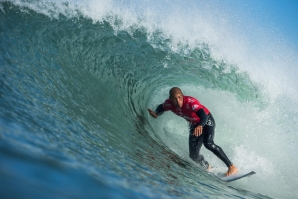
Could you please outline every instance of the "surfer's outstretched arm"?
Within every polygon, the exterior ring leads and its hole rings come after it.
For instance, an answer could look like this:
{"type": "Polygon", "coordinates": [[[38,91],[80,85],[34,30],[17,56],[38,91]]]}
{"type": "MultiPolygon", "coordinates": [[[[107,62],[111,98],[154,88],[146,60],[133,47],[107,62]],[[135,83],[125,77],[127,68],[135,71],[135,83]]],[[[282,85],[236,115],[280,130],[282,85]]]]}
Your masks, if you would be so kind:
{"type": "Polygon", "coordinates": [[[149,109],[147,109],[149,113],[153,118],[157,118],[158,116],[155,112],[148,108],[149,109]]]}
{"type": "Polygon", "coordinates": [[[148,108],[147,110],[148,110],[150,115],[154,118],[156,118],[161,115],[162,115],[164,111],[163,106],[163,104],[161,104],[155,109],[157,110],[153,111],[152,110],[148,108]]]}

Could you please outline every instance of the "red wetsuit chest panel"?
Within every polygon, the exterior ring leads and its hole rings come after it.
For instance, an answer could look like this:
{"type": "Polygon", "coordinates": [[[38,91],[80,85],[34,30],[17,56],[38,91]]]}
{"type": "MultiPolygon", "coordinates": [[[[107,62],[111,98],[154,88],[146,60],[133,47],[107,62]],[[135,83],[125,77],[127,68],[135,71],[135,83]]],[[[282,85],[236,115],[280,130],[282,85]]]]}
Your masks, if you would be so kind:
{"type": "Polygon", "coordinates": [[[168,99],[163,103],[163,107],[164,111],[171,111],[175,114],[185,119],[189,122],[194,124],[199,122],[200,120],[200,119],[196,114],[196,113],[199,109],[203,108],[206,114],[208,115],[210,112],[207,108],[200,103],[196,98],[189,96],[183,96],[183,104],[181,108],[180,107],[176,107],[171,101],[172,100],[168,99]]]}

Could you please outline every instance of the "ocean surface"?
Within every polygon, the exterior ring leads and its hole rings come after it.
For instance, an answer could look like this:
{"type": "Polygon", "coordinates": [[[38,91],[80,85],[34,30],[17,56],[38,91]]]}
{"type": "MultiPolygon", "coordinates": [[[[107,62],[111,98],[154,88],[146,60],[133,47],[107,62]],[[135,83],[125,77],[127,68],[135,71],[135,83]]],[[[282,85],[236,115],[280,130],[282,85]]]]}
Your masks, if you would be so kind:
{"type": "MultiPolygon", "coordinates": [[[[248,21],[244,29],[227,11],[220,10],[215,1],[102,1],[13,0],[0,2],[0,194],[3,199],[16,198],[20,199],[109,198],[115,199],[148,198],[190,198],[277,198],[288,199],[297,197],[298,176],[297,141],[298,134],[297,67],[297,51],[272,35],[260,34],[252,40],[254,34],[246,34],[254,25],[248,21]],[[215,141],[238,168],[256,171],[256,175],[229,183],[223,182],[199,167],[188,156],[188,123],[168,111],[156,120],[149,116],[147,108],[154,109],[168,97],[168,90],[174,86],[180,87],[185,95],[193,96],[210,109],[217,123],[215,141]]],[[[202,153],[213,167],[223,167],[223,163],[203,147],[202,153]]]]}

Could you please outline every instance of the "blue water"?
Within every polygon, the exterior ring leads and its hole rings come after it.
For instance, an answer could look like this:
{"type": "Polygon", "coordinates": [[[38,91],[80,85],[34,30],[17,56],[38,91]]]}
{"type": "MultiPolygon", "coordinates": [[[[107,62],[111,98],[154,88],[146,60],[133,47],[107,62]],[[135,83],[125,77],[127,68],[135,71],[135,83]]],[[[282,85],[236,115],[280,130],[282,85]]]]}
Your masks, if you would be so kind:
{"type": "MultiPolygon", "coordinates": [[[[224,50],[235,45],[231,38],[221,41],[218,35],[225,37],[227,32],[209,17],[195,12],[198,8],[211,6],[204,1],[197,8],[191,0],[183,13],[178,10],[179,2],[170,3],[166,2],[158,3],[121,1],[117,3],[112,1],[87,2],[71,1],[1,1],[0,6],[0,189],[1,198],[188,198],[295,198],[298,194],[295,188],[298,184],[296,169],[298,164],[295,152],[297,148],[297,111],[292,108],[298,105],[291,71],[281,65],[269,66],[266,58],[257,66],[249,65],[259,60],[246,61],[238,50],[233,53],[224,50]],[[233,162],[241,169],[256,170],[256,175],[230,183],[225,183],[198,167],[188,156],[188,131],[186,122],[170,113],[166,113],[156,121],[147,114],[148,107],[153,109],[167,98],[169,89],[174,86],[180,86],[185,94],[195,96],[210,109],[217,123],[215,142],[222,147],[233,162]],[[281,78],[275,79],[277,73],[281,78]]],[[[212,154],[204,148],[203,153],[213,167],[225,166],[212,154]]],[[[272,54],[278,61],[284,62],[272,54]]]]}

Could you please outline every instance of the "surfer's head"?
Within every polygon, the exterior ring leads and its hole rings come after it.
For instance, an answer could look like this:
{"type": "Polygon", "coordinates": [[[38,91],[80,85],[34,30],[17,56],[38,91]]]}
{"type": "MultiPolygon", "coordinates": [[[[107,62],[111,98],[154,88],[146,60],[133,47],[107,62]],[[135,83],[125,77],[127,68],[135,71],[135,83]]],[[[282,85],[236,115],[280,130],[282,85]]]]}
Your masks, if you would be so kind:
{"type": "Polygon", "coordinates": [[[170,89],[169,94],[169,98],[174,105],[181,108],[183,104],[183,94],[180,88],[176,87],[174,87],[170,89]]]}

